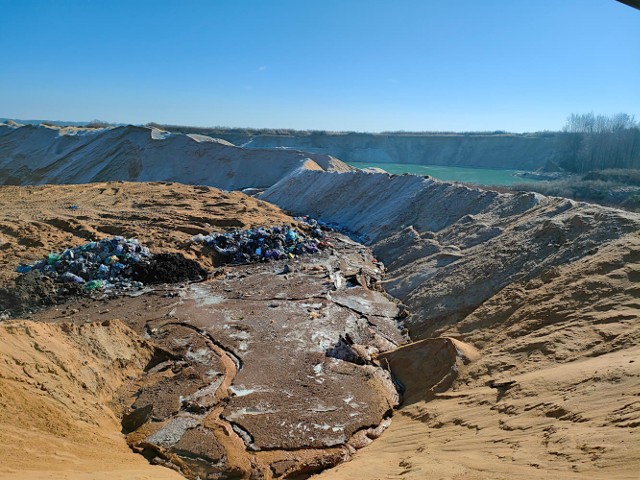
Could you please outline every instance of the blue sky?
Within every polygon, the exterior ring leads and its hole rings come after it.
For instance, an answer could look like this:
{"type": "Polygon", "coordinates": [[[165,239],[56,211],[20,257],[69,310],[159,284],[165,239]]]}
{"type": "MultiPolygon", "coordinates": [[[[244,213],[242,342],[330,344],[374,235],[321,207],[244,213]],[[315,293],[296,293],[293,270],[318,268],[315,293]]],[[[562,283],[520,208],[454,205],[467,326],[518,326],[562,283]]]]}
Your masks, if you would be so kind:
{"type": "Polygon", "coordinates": [[[324,0],[92,1],[0,0],[0,117],[31,119],[92,120],[131,123],[156,122],[191,125],[371,131],[396,130],[485,130],[532,131],[561,128],[570,113],[630,113],[640,117],[640,12],[613,0],[397,0],[324,0]]]}

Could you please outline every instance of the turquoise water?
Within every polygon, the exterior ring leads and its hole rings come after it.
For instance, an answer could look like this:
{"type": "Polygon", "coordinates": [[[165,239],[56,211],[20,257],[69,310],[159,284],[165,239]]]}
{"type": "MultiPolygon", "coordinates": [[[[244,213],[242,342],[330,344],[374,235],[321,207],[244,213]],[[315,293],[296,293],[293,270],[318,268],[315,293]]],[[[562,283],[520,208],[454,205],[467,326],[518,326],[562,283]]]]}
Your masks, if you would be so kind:
{"type": "MultiPolygon", "coordinates": [[[[459,167],[428,165],[383,163],[355,162],[345,162],[350,165],[359,168],[377,167],[390,173],[397,174],[409,173],[420,175],[428,175],[441,180],[469,183],[480,185],[511,185],[515,183],[520,183],[526,180],[513,175],[517,170],[485,168],[459,167]]],[[[532,181],[529,178],[525,181],[532,181]]]]}

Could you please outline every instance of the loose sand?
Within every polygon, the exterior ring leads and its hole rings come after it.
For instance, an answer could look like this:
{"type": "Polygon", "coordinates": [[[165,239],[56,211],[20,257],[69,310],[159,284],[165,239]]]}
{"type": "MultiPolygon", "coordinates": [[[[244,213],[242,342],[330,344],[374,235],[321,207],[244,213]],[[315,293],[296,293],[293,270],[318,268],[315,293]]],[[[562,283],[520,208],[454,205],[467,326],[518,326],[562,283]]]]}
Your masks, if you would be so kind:
{"type": "MultiPolygon", "coordinates": [[[[532,195],[502,195],[421,179],[374,174],[331,174],[307,172],[292,176],[272,188],[265,197],[287,209],[347,225],[370,240],[377,254],[389,267],[387,289],[403,300],[412,312],[405,322],[418,343],[384,355],[394,374],[405,383],[407,393],[388,430],[350,462],[319,475],[325,478],[472,478],[636,478],[640,467],[640,370],[638,366],[640,302],[640,216],[625,212],[532,195]]],[[[1,430],[2,474],[9,479],[30,468],[21,478],[140,478],[174,478],[171,471],[149,466],[143,458],[128,453],[112,405],[118,390],[135,372],[136,360],[129,369],[107,368],[116,357],[144,358],[146,349],[118,323],[87,325],[82,335],[50,330],[53,326],[31,326],[24,321],[0,328],[2,399],[1,430]],[[87,394],[77,379],[85,360],[114,387],[98,390],[89,381],[87,394]],[[119,349],[115,356],[98,353],[115,339],[119,349]],[[77,432],[89,432],[91,440],[80,444],[77,432]],[[30,369],[31,360],[43,366],[30,369]],[[44,392],[66,392],[57,397],[44,392]]],[[[292,221],[281,211],[250,198],[196,187],[154,184],[100,184],[84,186],[0,188],[0,253],[8,271],[20,261],[33,260],[54,249],[113,234],[135,235],[150,246],[164,250],[181,250],[184,241],[194,233],[206,233],[218,220],[220,228],[292,221]]],[[[203,259],[196,249],[188,255],[203,259]]]]}
{"type": "Polygon", "coordinates": [[[445,376],[452,364],[450,352],[443,347],[438,354],[420,355],[400,366],[397,376],[407,378],[409,395],[387,432],[351,462],[323,474],[326,478],[510,478],[636,478],[640,469],[640,369],[637,362],[640,343],[640,215],[533,194],[501,194],[410,176],[395,176],[358,172],[339,174],[300,172],[269,189],[262,197],[294,212],[302,212],[344,225],[370,241],[376,254],[389,268],[384,288],[407,304],[412,315],[405,321],[413,340],[452,337],[477,349],[477,357],[467,364],[458,361],[454,374],[445,376]],[[426,379],[452,385],[445,393],[427,382],[419,395],[415,386],[426,379]],[[509,389],[491,389],[487,383],[515,382],[509,389]]]}
{"type": "Polygon", "coordinates": [[[151,465],[142,457],[132,453],[120,432],[118,390],[125,387],[139,375],[151,356],[152,349],[136,334],[119,322],[111,322],[107,325],[92,323],[80,326],[65,324],[54,325],[27,321],[12,321],[0,323],[0,478],[13,479],[177,479],[183,477],[168,469],[151,465]]]}

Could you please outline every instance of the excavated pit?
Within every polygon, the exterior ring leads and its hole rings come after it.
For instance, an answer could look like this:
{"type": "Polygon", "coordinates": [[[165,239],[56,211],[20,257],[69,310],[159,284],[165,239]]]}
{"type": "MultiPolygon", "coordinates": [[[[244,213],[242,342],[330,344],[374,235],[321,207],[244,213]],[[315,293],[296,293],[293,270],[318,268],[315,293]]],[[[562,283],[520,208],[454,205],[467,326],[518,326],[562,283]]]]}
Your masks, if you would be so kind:
{"type": "MultiPolygon", "coordinates": [[[[126,434],[128,443],[150,461],[191,477],[302,477],[353,459],[319,476],[334,479],[391,477],[494,478],[604,478],[633,478],[638,466],[638,444],[630,441],[638,424],[638,338],[640,259],[640,217],[635,214],[531,194],[507,195],[409,176],[298,171],[267,190],[262,198],[295,212],[349,227],[389,266],[384,280],[368,249],[337,234],[333,250],[293,261],[227,267],[214,271],[205,251],[188,247],[184,254],[199,261],[213,274],[206,282],[156,287],[150,294],[97,301],[79,300],[32,315],[38,322],[117,325],[116,318],[156,347],[149,360],[123,394],[118,430],[126,434]],[[393,381],[406,400],[389,424],[389,413],[397,400],[393,381]],[[380,291],[383,286],[407,305],[398,304],[380,291]],[[417,342],[405,345],[404,325],[417,342]],[[355,449],[371,444],[354,456],[355,449]]],[[[92,222],[99,225],[92,233],[140,232],[163,251],[181,252],[190,235],[209,232],[210,217],[222,226],[234,221],[208,207],[216,202],[214,191],[175,185],[101,184],[86,190],[99,191],[101,218],[87,223],[90,214],[60,209],[45,215],[19,212],[0,223],[2,234],[20,240],[6,242],[0,254],[12,262],[72,239],[84,239],[92,222]],[[50,241],[41,232],[58,223],[56,217],[65,217],[67,236],[50,241]],[[122,194],[145,187],[154,191],[154,200],[143,201],[122,194]],[[124,205],[121,218],[102,216],[115,198],[124,205]],[[177,199],[186,199],[178,210],[170,210],[177,199]],[[144,220],[153,211],[154,225],[144,220]]],[[[275,208],[235,194],[223,194],[228,213],[235,201],[259,220],[261,208],[270,208],[271,224],[293,221],[275,208]]],[[[43,187],[32,191],[41,194],[54,188],[87,202],[96,198],[79,187],[43,187]]]]}
{"type": "Polygon", "coordinates": [[[106,298],[101,301],[72,301],[60,309],[35,313],[34,320],[48,322],[73,321],[81,324],[94,317],[106,322],[118,319],[158,348],[153,358],[129,390],[121,427],[131,448],[153,463],[171,467],[189,478],[248,477],[277,478],[310,474],[344,461],[387,427],[390,414],[399,399],[389,373],[372,360],[376,355],[406,343],[399,322],[400,306],[380,289],[384,268],[366,248],[338,233],[330,233],[330,247],[316,255],[305,255],[285,261],[221,267],[207,282],[167,284],[143,295],[106,298]]]}

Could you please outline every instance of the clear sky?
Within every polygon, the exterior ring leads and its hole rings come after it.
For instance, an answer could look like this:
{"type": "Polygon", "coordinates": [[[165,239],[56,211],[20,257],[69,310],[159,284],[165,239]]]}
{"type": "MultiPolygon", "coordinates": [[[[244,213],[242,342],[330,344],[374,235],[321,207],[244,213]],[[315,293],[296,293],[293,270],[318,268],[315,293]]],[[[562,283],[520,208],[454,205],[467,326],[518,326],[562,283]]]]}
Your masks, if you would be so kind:
{"type": "Polygon", "coordinates": [[[515,132],[560,129],[570,113],[630,113],[640,117],[640,11],[612,0],[188,0],[177,1],[111,0],[0,0],[0,117],[78,121],[97,119],[125,123],[155,122],[190,125],[372,131],[395,130],[506,130],[515,132]]]}

